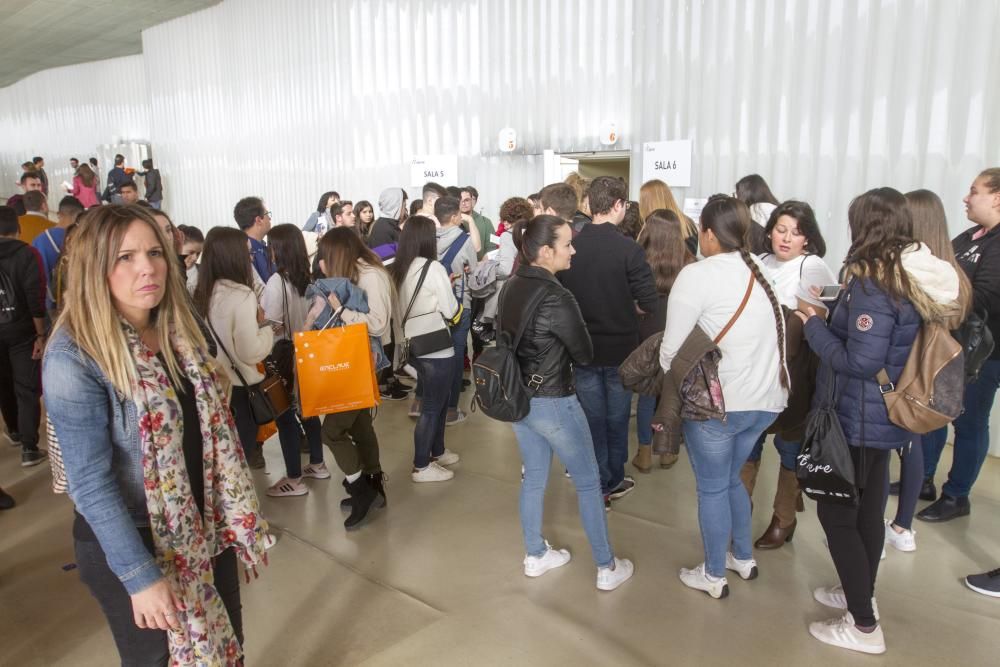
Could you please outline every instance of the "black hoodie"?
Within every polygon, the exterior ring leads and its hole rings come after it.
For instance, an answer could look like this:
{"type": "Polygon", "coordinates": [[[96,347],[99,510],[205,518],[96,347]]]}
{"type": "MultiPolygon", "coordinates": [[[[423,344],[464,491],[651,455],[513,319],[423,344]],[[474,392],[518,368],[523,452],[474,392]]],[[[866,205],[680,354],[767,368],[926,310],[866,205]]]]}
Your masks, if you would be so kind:
{"type": "Polygon", "coordinates": [[[32,318],[44,318],[46,314],[45,307],[46,280],[41,257],[35,249],[16,238],[0,237],[0,268],[10,279],[14,286],[18,317],[16,321],[6,324],[0,324],[0,339],[12,342],[22,340],[26,337],[35,335],[35,329],[32,318]]]}

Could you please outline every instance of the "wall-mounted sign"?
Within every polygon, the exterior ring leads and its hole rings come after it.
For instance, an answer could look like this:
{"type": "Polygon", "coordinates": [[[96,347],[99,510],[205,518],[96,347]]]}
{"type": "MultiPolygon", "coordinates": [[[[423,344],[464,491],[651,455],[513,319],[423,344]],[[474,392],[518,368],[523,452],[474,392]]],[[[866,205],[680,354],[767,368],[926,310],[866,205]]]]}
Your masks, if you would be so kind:
{"type": "Polygon", "coordinates": [[[432,181],[444,186],[457,186],[457,155],[426,155],[414,157],[410,164],[410,186],[417,187],[432,181]]]}
{"type": "Polygon", "coordinates": [[[675,140],[672,141],[647,142],[643,144],[643,181],[656,180],[661,180],[673,187],[690,187],[692,149],[690,140],[675,140]]]}
{"type": "Polygon", "coordinates": [[[507,127],[500,130],[498,137],[498,147],[501,152],[511,152],[515,150],[517,145],[516,138],[516,132],[513,128],[507,127]]]}
{"type": "Polygon", "coordinates": [[[610,121],[605,121],[601,126],[599,137],[601,144],[608,146],[613,145],[618,141],[619,135],[616,125],[610,121]]]}

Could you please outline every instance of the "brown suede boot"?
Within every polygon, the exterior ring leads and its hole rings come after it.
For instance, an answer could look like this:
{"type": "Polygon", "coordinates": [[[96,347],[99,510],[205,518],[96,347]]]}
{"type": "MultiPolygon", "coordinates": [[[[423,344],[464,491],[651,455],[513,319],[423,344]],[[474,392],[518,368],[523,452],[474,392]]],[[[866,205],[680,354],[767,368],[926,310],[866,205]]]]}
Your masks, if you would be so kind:
{"type": "Polygon", "coordinates": [[[756,461],[748,461],[743,464],[740,473],[740,477],[751,499],[754,490],[760,464],[760,460],[756,461]]]}
{"type": "Polygon", "coordinates": [[[759,549],[776,549],[791,541],[797,524],[796,513],[796,504],[799,488],[795,473],[782,467],[779,471],[778,485],[774,501],[774,512],[770,525],[761,537],[755,542],[754,546],[759,549]]]}
{"type": "Polygon", "coordinates": [[[661,454],[660,457],[660,464],[659,464],[662,469],[668,469],[674,466],[679,458],[679,454],[661,454]]]}
{"type": "Polygon", "coordinates": [[[640,446],[637,449],[637,453],[631,462],[632,466],[636,468],[639,472],[647,474],[651,472],[653,466],[652,461],[652,457],[651,446],[640,446]]]}

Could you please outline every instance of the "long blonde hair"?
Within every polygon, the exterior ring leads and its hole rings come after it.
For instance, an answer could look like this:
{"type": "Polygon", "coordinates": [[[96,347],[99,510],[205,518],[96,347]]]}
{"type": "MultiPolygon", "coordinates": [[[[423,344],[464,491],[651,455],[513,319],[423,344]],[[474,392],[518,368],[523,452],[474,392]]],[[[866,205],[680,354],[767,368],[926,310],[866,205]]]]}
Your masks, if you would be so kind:
{"type": "Polygon", "coordinates": [[[173,245],[146,210],[137,206],[110,205],[92,208],[82,216],[69,255],[65,306],[53,329],[64,328],[82,352],[90,356],[120,394],[131,398],[136,376],[136,367],[124,331],[121,317],[114,305],[108,281],[127,230],[135,221],[147,224],[155,233],[166,259],[167,271],[163,298],[151,315],[169,375],[176,382],[181,376],[178,363],[170,342],[171,334],[184,339],[192,346],[205,350],[206,342],[191,311],[181,270],[175,257],[173,245]]]}
{"type": "Polygon", "coordinates": [[[919,189],[905,194],[906,203],[911,215],[913,226],[913,239],[927,246],[934,256],[951,264],[959,277],[959,291],[958,304],[961,321],[966,318],[972,306],[972,286],[963,269],[958,265],[948,231],[946,213],[942,202],[934,192],[924,189],[919,189]]]}
{"type": "Polygon", "coordinates": [[[661,180],[656,179],[645,182],[640,188],[639,203],[639,213],[643,220],[647,219],[653,211],[660,209],[666,209],[673,212],[681,223],[681,228],[684,240],[697,235],[697,230],[693,222],[685,215],[675,199],[668,185],[661,180]]]}

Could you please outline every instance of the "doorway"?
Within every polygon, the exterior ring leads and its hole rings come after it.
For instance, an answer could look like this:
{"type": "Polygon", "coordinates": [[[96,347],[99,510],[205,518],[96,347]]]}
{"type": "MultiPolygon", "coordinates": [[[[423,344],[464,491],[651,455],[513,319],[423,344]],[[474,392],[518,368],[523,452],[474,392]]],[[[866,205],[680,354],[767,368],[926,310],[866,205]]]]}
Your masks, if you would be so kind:
{"type": "Polygon", "coordinates": [[[569,174],[574,171],[584,178],[591,179],[600,176],[621,177],[627,184],[629,180],[631,151],[627,150],[575,152],[559,153],[547,149],[544,153],[544,185],[564,181],[569,174]]]}

